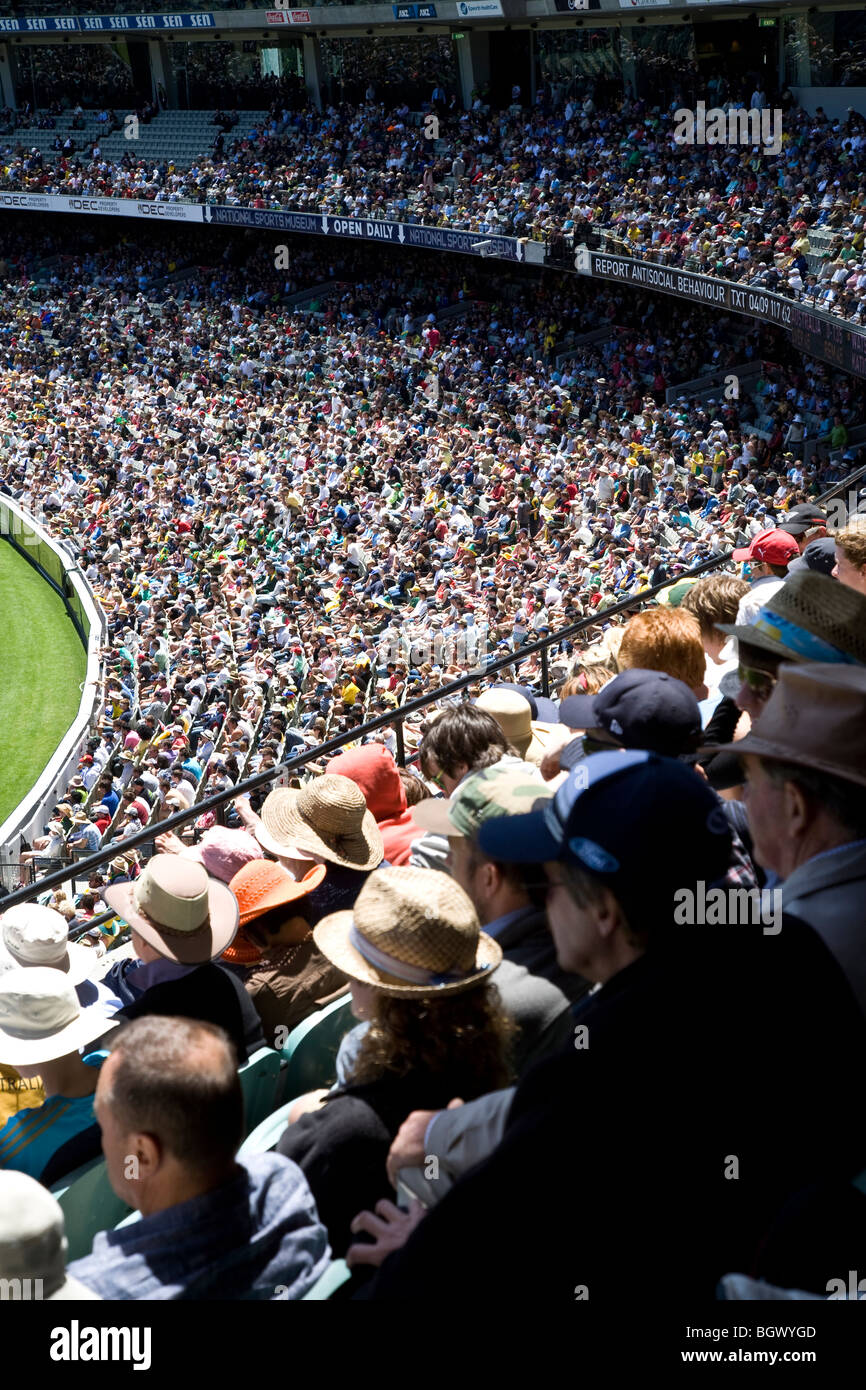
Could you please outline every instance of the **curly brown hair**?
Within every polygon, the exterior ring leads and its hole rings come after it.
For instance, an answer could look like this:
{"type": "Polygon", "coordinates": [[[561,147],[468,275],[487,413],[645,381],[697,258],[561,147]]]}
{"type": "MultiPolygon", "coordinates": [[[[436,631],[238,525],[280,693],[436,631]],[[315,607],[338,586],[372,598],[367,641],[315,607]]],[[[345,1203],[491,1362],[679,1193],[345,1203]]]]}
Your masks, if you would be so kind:
{"type": "Polygon", "coordinates": [[[470,1099],[510,1084],[513,1079],[511,1054],[518,1027],[504,1009],[498,987],[491,983],[440,998],[391,996],[377,991],[369,1028],[362,1041],[349,1081],[357,1085],[376,1081],[387,1075],[401,1078],[414,1072],[423,1072],[429,1077],[446,1077],[454,1073],[462,1099],[470,1099]]]}

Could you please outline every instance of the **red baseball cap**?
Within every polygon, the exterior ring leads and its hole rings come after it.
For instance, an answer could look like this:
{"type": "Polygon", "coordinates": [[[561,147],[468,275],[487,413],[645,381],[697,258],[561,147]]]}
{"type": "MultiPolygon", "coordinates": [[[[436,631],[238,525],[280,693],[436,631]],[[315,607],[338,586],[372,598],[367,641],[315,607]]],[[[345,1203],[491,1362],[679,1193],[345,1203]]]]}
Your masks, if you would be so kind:
{"type": "Polygon", "coordinates": [[[767,564],[786,565],[799,555],[799,548],[794,537],[787,532],[776,528],[767,528],[754,537],[748,547],[734,550],[732,558],[738,563],[750,560],[756,560],[767,564]]]}

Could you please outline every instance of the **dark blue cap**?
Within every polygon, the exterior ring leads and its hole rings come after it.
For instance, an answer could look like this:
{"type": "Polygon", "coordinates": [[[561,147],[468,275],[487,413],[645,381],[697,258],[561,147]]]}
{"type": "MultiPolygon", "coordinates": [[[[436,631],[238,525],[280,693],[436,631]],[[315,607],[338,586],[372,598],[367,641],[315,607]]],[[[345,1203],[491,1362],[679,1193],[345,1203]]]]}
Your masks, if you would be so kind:
{"type": "Polygon", "coordinates": [[[835,548],[835,540],[833,536],[825,536],[812,541],[804,549],[801,555],[790,563],[788,567],[788,574],[809,569],[831,577],[836,561],[835,548]]]}
{"type": "MultiPolygon", "coordinates": [[[[699,705],[693,692],[685,683],[663,672],[633,667],[617,676],[595,695],[575,695],[566,697],[560,704],[560,721],[571,728],[600,733],[622,748],[647,750],[671,757],[694,751],[697,747],[702,728],[699,705]]],[[[569,746],[560,753],[561,767],[568,769],[579,760],[582,749],[569,746]]]]}
{"type": "Polygon", "coordinates": [[[711,882],[724,874],[730,860],[731,834],[723,804],[707,782],[687,764],[648,751],[614,751],[588,755],[551,797],[535,803],[537,808],[525,815],[493,818],[480,825],[477,838],[483,854],[498,862],[536,863],[565,859],[608,881],[620,896],[659,896],[675,885],[687,885],[701,879],[711,882]]]}

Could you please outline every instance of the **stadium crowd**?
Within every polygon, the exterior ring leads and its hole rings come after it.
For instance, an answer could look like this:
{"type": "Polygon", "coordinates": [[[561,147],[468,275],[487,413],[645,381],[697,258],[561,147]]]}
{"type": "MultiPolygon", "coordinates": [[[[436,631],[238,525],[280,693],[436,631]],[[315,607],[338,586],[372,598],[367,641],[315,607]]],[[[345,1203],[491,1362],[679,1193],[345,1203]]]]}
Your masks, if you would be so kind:
{"type": "MultiPolygon", "coordinates": [[[[844,450],[848,429],[864,415],[863,391],[819,364],[768,365],[752,399],[666,400],[669,386],[711,366],[720,378],[739,361],[760,360],[762,333],[746,325],[647,305],[641,329],[616,327],[623,292],[563,294],[546,278],[531,288],[477,271],[472,296],[463,277],[425,256],[406,257],[403,273],[372,279],[369,252],[350,248],[334,264],[316,246],[294,250],[292,278],[279,277],[261,244],[250,258],[245,239],[199,242],[215,262],[175,286],[155,273],[175,270],[184,238],[68,257],[37,290],[14,248],[5,263],[11,286],[0,335],[6,376],[1,405],[8,444],[0,487],[61,532],[110,617],[103,721],[44,835],[21,855],[25,874],[117,840],[116,874],[126,872],[122,839],[178,808],[309,747],[555,629],[609,607],[739,544],[856,468],[863,451],[844,450]],[[795,453],[803,410],[814,413],[822,445],[807,466],[795,453]],[[611,333],[555,366],[556,352],[575,332],[598,325],[611,333]],[[315,310],[286,307],[278,294],[319,283],[315,310]],[[751,433],[760,409],[770,428],[751,433]]],[[[514,674],[538,682],[538,656],[515,661],[514,674]]],[[[563,642],[553,672],[564,680],[576,648],[563,642]]],[[[422,731],[417,719],[406,726],[413,747],[422,731]]],[[[83,904],[60,901],[77,922],[83,904]]]]}
{"type": "Polygon", "coordinates": [[[24,228],[5,237],[0,315],[0,490],[37,515],[75,556],[109,618],[100,717],[66,797],[30,850],[38,867],[111,844],[112,863],[75,896],[49,894],[0,914],[0,1277],[42,1276],[52,1298],[301,1299],[340,1255],[357,1299],[507,1297],[532,1269],[532,1300],[665,1301],[685,1279],[695,1297],[821,1296],[863,1253],[864,1120],[850,1099],[866,1058],[866,988],[862,949],[866,760],[866,528],[855,514],[836,532],[815,498],[865,461],[847,435],[863,418],[863,386],[794,353],[765,328],[533,272],[457,266],[418,252],[382,271],[369,249],[293,243],[290,272],[275,271],[273,246],[212,230],[63,247],[24,228]],[[412,769],[397,768],[393,732],[352,744],[301,778],[165,833],[158,823],[196,799],[477,667],[490,652],[514,655],[509,669],[406,725],[412,769]],[[342,1031],[333,1072],[292,1102],[270,1145],[249,1148],[240,1067],[333,1006],[342,1031]],[[100,1153],[127,1225],[102,1233],[64,1270],[61,1216],[44,1189],[100,1153]],[[555,701],[541,695],[538,660],[520,647],[581,617],[591,625],[550,652],[555,701]],[[674,577],[663,599],[610,622],[604,611],[674,577]],[[131,929],[114,951],[89,922],[106,908],[131,929]],[[704,370],[723,385],[705,404],[675,389],[704,370]],[[734,562],[696,581],[688,571],[732,547],[734,562]],[[152,827],[154,855],[123,852],[125,838],[152,827]],[[799,451],[804,414],[817,418],[818,451],[799,451]],[[743,364],[760,367],[748,393],[736,385],[743,364]]]}
{"type": "MultiPolygon", "coordinates": [[[[461,112],[442,87],[421,113],[379,104],[372,85],[365,104],[294,111],[276,100],[258,130],[202,155],[187,168],[169,159],[142,158],[130,147],[118,161],[104,157],[97,136],[84,150],[50,157],[17,144],[3,150],[2,186],[9,190],[87,196],[203,202],[265,209],[282,207],[350,217],[394,220],[571,245],[596,236],[612,250],[787,295],[861,324],[866,307],[866,120],[851,108],[844,121],[790,107],[772,116],[781,126],[779,154],[769,154],[751,143],[677,144],[675,114],[685,97],[676,94],[665,109],[626,96],[602,110],[588,97],[528,108],[517,100],[505,111],[493,111],[478,96],[471,111],[461,112]]],[[[769,100],[759,83],[754,93],[719,109],[749,108],[769,114],[769,100]]]]}

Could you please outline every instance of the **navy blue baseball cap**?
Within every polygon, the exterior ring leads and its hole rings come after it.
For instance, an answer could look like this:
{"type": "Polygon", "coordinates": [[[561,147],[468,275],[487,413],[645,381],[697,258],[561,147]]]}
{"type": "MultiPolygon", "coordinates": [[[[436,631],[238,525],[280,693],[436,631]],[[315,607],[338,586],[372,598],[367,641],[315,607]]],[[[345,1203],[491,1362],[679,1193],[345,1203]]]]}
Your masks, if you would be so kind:
{"type": "MultiPolygon", "coordinates": [[[[697,750],[702,727],[699,705],[693,691],[681,681],[663,672],[632,667],[615,677],[595,695],[574,695],[566,697],[560,704],[560,722],[623,748],[647,750],[673,757],[697,750]]],[[[582,757],[583,750],[579,740],[561,751],[559,765],[568,770],[582,757]]]]}
{"type": "Polygon", "coordinates": [[[810,542],[804,549],[800,557],[792,560],[788,568],[789,575],[807,569],[830,576],[836,563],[835,550],[835,540],[833,536],[824,536],[810,542]]]}
{"type": "Polygon", "coordinates": [[[719,797],[693,768],[683,762],[646,751],[622,750],[588,755],[551,797],[540,799],[529,814],[492,818],[478,828],[478,843],[483,853],[494,861],[524,863],[568,860],[606,881],[621,898],[659,901],[674,888],[701,880],[712,882],[724,875],[729,863],[732,839],[728,818],[719,797]]]}

